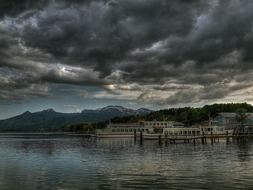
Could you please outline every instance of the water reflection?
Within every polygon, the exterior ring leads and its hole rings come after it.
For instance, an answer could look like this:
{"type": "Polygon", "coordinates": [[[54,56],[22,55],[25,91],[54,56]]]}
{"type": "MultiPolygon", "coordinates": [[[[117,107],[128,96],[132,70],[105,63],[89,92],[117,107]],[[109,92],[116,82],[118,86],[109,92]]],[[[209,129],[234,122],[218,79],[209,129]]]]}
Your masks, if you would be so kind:
{"type": "Polygon", "coordinates": [[[9,136],[1,136],[0,141],[0,190],[27,189],[133,189],[215,189],[248,189],[253,189],[253,184],[252,180],[253,175],[252,148],[252,141],[241,142],[239,143],[235,142],[228,144],[221,142],[213,145],[209,144],[204,145],[198,144],[195,146],[191,144],[172,144],[159,146],[157,141],[145,141],[143,145],[136,144],[133,139],[92,139],[69,137],[52,137],[48,138],[37,136],[17,136],[13,137],[9,136]]]}

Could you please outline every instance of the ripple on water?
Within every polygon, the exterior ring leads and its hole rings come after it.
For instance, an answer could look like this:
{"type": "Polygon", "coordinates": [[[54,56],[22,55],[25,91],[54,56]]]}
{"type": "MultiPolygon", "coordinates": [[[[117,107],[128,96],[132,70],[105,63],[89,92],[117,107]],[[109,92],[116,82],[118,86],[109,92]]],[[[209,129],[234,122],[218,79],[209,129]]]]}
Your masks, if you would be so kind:
{"type": "Polygon", "coordinates": [[[68,137],[56,137],[44,138],[31,136],[27,137],[23,136],[19,137],[5,137],[1,136],[0,141],[0,184],[1,190],[25,189],[29,190],[36,189],[101,189],[253,189],[253,162],[252,160],[253,150],[251,141],[246,144],[240,144],[232,143],[228,144],[222,143],[202,145],[182,144],[163,146],[159,146],[156,141],[151,141],[145,142],[142,146],[130,139],[91,139],[68,137]]]}

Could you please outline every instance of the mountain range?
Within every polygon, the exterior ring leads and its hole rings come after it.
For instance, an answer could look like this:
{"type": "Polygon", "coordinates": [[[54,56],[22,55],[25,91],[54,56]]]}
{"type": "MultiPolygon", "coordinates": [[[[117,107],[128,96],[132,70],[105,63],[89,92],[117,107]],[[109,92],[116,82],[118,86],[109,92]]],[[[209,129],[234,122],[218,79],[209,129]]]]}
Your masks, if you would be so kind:
{"type": "Polygon", "coordinates": [[[44,111],[36,112],[32,113],[28,111],[14,117],[8,119],[0,120],[0,131],[17,132],[30,132],[47,131],[45,132],[52,131],[59,131],[65,126],[69,124],[73,124],[87,122],[100,122],[108,120],[115,117],[123,117],[133,115],[147,115],[153,111],[145,108],[141,108],[136,110],[127,108],[120,106],[108,106],[98,109],[85,109],[79,113],[63,113],[57,112],[52,109],[42,110],[44,111]]]}

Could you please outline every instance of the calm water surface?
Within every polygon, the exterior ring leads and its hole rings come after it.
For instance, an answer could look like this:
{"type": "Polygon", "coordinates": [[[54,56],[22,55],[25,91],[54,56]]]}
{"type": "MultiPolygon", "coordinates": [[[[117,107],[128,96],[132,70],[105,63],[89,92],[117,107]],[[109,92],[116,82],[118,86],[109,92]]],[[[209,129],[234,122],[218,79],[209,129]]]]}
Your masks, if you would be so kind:
{"type": "Polygon", "coordinates": [[[232,143],[228,144],[220,142],[213,145],[203,145],[181,144],[164,146],[159,146],[157,141],[145,141],[143,145],[136,143],[131,139],[90,139],[70,137],[50,137],[18,135],[7,136],[5,135],[0,135],[0,190],[27,190],[44,189],[48,190],[52,189],[56,190],[103,189],[210,189],[253,189],[253,142],[241,143],[232,143]]]}

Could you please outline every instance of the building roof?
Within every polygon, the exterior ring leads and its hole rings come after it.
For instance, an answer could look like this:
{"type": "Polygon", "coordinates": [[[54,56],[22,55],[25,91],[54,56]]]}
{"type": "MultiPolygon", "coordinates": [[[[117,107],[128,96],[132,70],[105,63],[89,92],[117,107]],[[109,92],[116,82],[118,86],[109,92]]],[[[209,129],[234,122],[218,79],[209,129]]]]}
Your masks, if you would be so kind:
{"type": "MultiPolygon", "coordinates": [[[[237,114],[238,113],[232,112],[222,112],[217,115],[228,118],[235,118],[237,114]]],[[[253,113],[244,113],[249,117],[253,117],[253,113]]]]}

